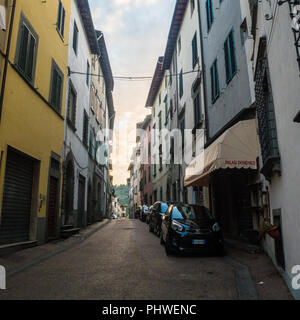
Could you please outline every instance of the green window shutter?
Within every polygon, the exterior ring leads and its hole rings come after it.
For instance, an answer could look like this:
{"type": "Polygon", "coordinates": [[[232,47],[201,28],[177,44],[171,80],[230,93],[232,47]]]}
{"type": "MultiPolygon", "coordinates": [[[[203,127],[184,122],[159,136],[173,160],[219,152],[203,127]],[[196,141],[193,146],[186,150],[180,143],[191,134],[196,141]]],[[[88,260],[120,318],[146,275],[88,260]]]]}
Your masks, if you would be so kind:
{"type": "Polygon", "coordinates": [[[26,70],[26,75],[30,81],[31,80],[32,80],[33,71],[34,55],[35,45],[35,41],[34,37],[30,34],[28,50],[27,58],[26,65],[27,63],[26,70]]]}
{"type": "Polygon", "coordinates": [[[57,71],[54,68],[53,72],[52,81],[52,85],[51,100],[51,104],[54,108],[56,105],[56,98],[58,83],[57,71]]]}
{"type": "Polygon", "coordinates": [[[60,0],[59,1],[58,10],[57,21],[57,25],[58,29],[60,29],[60,25],[62,14],[62,4],[60,0]]]}
{"type": "Polygon", "coordinates": [[[26,71],[26,63],[27,47],[29,35],[29,32],[25,25],[23,25],[22,28],[21,41],[19,54],[18,65],[20,69],[24,72],[26,71]]]}
{"type": "Polygon", "coordinates": [[[232,71],[232,75],[234,75],[237,69],[236,55],[235,50],[234,33],[232,30],[229,36],[229,45],[231,56],[231,63],[232,71]]]}
{"type": "Polygon", "coordinates": [[[61,35],[64,36],[65,21],[65,10],[63,7],[62,18],[62,22],[61,31],[61,35]]]}

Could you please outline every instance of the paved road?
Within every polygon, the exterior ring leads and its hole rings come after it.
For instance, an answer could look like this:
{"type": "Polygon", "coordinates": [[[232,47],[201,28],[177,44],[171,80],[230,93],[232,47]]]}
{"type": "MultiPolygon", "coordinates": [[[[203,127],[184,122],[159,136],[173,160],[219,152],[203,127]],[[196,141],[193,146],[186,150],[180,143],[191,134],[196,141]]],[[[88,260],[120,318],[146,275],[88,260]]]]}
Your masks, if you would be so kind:
{"type": "Polygon", "coordinates": [[[234,266],[230,265],[226,259],[212,256],[191,257],[187,256],[166,256],[164,249],[156,236],[148,232],[148,226],[137,220],[114,220],[82,243],[77,245],[66,251],[8,278],[6,291],[0,293],[0,299],[121,299],[169,299],[173,300],[204,299],[238,299],[234,266]]]}

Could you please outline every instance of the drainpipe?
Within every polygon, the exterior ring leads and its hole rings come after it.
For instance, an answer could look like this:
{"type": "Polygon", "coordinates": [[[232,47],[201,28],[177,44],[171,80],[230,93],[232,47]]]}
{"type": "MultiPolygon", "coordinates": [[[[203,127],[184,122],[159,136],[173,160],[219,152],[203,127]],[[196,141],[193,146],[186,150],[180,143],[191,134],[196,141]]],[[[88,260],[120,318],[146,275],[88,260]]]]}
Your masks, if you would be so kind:
{"type": "Polygon", "coordinates": [[[14,18],[15,14],[16,0],[13,0],[11,16],[10,23],[8,39],[5,57],[5,62],[3,72],[2,82],[0,98],[0,122],[1,120],[2,112],[4,97],[6,82],[7,75],[7,71],[9,60],[10,51],[12,34],[13,28],[14,18]]]}
{"type": "Polygon", "coordinates": [[[200,0],[198,0],[198,9],[197,7],[198,15],[199,27],[200,35],[201,55],[201,60],[203,77],[204,89],[204,101],[205,121],[205,125],[206,139],[206,143],[209,139],[209,128],[208,113],[207,106],[208,108],[207,101],[208,101],[207,96],[206,74],[206,71],[204,57],[204,50],[203,37],[203,33],[201,21],[200,8],[200,0]]]}

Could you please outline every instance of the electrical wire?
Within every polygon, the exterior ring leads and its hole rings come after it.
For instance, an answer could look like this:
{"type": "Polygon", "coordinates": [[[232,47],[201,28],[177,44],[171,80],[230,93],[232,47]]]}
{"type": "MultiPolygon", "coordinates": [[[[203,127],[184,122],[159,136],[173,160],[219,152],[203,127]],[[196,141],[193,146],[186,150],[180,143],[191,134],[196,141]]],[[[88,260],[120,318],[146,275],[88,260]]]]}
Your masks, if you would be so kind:
{"type": "MultiPolygon", "coordinates": [[[[115,76],[113,77],[115,80],[126,81],[148,81],[153,79],[153,76],[115,76]]],[[[82,72],[74,71],[69,71],[69,75],[75,74],[79,75],[90,76],[100,77],[104,77],[104,75],[95,74],[91,73],[82,72]]],[[[182,72],[182,76],[183,75],[194,73],[198,73],[201,71],[197,70],[191,70],[193,71],[182,72]]],[[[180,74],[176,73],[178,74],[174,74],[166,75],[166,77],[173,77],[180,76],[180,74]]]]}

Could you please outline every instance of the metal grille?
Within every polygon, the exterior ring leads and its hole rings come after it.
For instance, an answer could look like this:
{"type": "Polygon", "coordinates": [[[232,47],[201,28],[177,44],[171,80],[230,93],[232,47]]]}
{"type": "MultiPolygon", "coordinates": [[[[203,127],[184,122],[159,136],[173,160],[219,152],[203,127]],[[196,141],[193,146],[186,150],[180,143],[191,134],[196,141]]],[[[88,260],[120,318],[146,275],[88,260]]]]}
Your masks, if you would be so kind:
{"type": "Polygon", "coordinates": [[[32,189],[33,177],[33,162],[30,158],[25,157],[18,153],[8,149],[3,198],[3,202],[0,231],[0,244],[4,245],[5,244],[28,241],[29,239],[30,216],[31,208],[32,189]]]}

